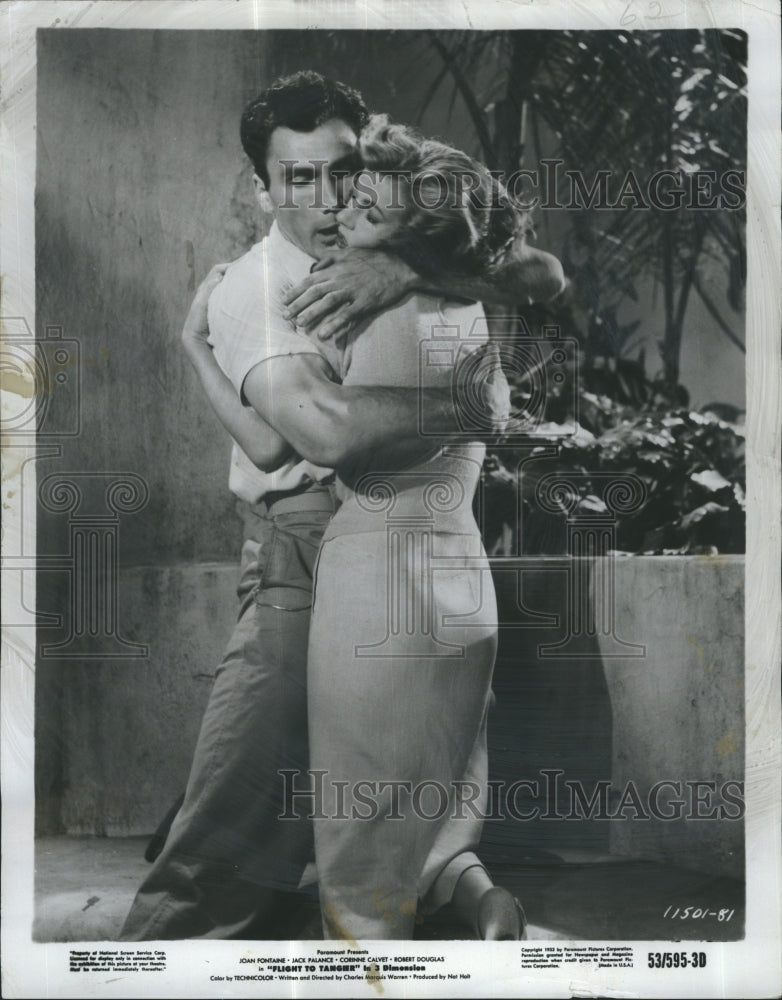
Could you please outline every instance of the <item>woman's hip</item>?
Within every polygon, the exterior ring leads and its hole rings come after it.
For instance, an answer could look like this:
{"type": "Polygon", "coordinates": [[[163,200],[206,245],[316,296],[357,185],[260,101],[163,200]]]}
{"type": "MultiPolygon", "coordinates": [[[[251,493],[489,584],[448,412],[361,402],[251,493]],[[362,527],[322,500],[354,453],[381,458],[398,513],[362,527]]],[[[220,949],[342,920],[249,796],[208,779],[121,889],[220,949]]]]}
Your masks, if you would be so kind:
{"type": "Polygon", "coordinates": [[[447,643],[448,637],[462,645],[471,633],[475,641],[497,632],[497,618],[495,594],[489,563],[479,534],[455,535],[422,530],[415,525],[390,532],[369,532],[333,537],[323,542],[316,567],[312,627],[319,642],[332,633],[340,633],[340,642],[373,642],[372,635],[382,632],[394,646],[410,646],[417,636],[419,646],[437,636],[447,643]]]}
{"type": "Polygon", "coordinates": [[[402,545],[389,545],[384,535],[368,534],[334,538],[323,544],[318,564],[308,658],[309,708],[329,706],[336,725],[341,710],[363,719],[362,727],[393,723],[405,730],[416,718],[422,726],[433,711],[472,718],[477,702],[479,712],[490,688],[497,640],[497,613],[489,565],[478,538],[431,539],[426,544],[415,534],[402,545]]]}

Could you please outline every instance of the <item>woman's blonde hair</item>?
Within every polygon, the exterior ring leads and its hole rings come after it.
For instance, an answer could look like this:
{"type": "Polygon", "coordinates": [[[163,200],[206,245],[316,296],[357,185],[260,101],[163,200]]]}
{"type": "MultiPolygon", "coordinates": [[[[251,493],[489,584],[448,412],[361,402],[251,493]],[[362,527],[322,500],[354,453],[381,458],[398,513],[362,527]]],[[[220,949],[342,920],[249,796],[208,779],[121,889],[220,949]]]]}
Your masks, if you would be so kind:
{"type": "Polygon", "coordinates": [[[386,115],[373,115],[359,137],[360,149],[365,168],[380,173],[398,173],[407,189],[405,222],[393,240],[394,249],[418,270],[432,273],[447,269],[471,273],[483,273],[499,263],[514,241],[529,229],[526,217],[514,209],[504,188],[485,166],[463,152],[437,140],[425,138],[412,128],[390,122],[386,115]]]}

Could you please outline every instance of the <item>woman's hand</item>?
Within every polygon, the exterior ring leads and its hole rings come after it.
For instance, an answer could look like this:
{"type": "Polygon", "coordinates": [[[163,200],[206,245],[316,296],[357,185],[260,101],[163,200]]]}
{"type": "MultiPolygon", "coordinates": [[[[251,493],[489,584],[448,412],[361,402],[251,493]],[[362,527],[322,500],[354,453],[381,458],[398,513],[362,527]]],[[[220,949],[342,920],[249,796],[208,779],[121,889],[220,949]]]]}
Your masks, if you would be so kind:
{"type": "Polygon", "coordinates": [[[185,350],[189,353],[208,347],[207,340],[209,333],[207,308],[209,298],[212,292],[222,279],[229,265],[225,262],[214,266],[200,284],[197,290],[186,319],[181,336],[185,350]]]}
{"type": "Polygon", "coordinates": [[[284,299],[288,317],[304,329],[315,329],[317,337],[322,340],[345,337],[365,319],[395,304],[415,287],[419,279],[413,270],[398,257],[379,250],[360,250],[334,251],[314,264],[311,274],[288,292],[284,299]]]}

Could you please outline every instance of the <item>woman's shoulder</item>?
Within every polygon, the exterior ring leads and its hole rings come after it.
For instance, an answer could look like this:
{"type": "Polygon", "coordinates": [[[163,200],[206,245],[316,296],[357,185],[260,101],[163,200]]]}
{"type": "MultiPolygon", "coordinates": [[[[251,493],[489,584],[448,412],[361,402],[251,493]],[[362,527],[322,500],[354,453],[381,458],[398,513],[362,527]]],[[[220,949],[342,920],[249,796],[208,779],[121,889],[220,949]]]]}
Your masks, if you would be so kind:
{"type": "Polygon", "coordinates": [[[452,296],[420,292],[412,293],[411,300],[419,312],[428,314],[432,313],[459,318],[466,316],[485,316],[482,304],[470,299],[462,299],[452,296]]]}
{"type": "Polygon", "coordinates": [[[473,300],[452,297],[444,298],[439,299],[441,311],[447,315],[470,316],[478,316],[485,317],[484,309],[482,304],[473,300]]]}
{"type": "Polygon", "coordinates": [[[482,304],[478,302],[441,297],[436,302],[437,315],[441,325],[448,328],[454,328],[454,335],[460,340],[473,340],[478,344],[488,340],[488,321],[482,304]]]}

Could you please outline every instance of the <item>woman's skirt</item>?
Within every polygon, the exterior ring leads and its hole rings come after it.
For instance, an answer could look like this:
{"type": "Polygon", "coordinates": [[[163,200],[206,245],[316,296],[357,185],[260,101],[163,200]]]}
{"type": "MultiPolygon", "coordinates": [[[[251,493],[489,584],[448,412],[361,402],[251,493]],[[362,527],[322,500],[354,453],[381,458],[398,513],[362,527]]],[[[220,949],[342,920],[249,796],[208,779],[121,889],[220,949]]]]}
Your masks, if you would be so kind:
{"type": "Polygon", "coordinates": [[[310,759],[316,790],[314,813],[316,856],[325,934],[330,938],[399,939],[412,937],[418,902],[437,895],[437,881],[452,860],[478,846],[487,791],[486,719],[496,649],[497,615],[491,574],[477,529],[469,534],[437,532],[432,527],[399,518],[380,531],[334,534],[337,517],[322,546],[316,571],[308,664],[310,759]]]}

